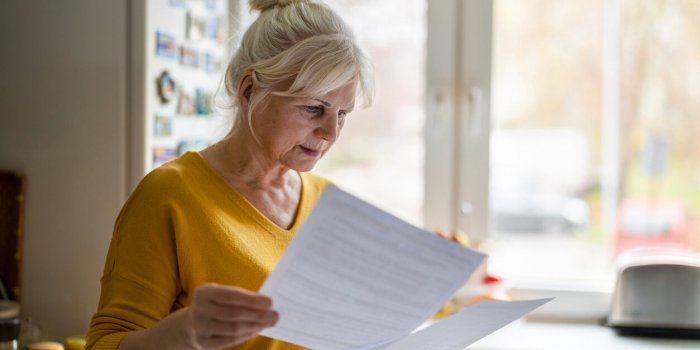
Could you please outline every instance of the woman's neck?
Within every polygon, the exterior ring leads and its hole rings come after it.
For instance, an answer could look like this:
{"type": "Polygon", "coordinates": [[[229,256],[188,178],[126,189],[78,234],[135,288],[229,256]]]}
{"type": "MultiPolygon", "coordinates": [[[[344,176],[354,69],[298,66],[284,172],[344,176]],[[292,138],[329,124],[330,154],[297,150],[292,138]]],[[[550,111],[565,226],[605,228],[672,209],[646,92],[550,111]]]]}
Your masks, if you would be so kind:
{"type": "Polygon", "coordinates": [[[260,190],[284,187],[292,181],[298,180],[298,174],[285,166],[278,164],[274,164],[264,156],[256,141],[251,138],[247,138],[241,133],[232,132],[224,139],[202,151],[202,156],[233,185],[241,190],[246,189],[260,190]]]}
{"type": "Polygon", "coordinates": [[[284,229],[289,229],[293,224],[300,200],[302,184],[300,175],[295,171],[281,165],[270,166],[260,160],[263,158],[259,149],[251,149],[250,145],[257,145],[253,142],[241,142],[234,137],[230,136],[218,143],[207,148],[200,153],[205,160],[232,186],[248,200],[252,205],[272,222],[284,229]]]}

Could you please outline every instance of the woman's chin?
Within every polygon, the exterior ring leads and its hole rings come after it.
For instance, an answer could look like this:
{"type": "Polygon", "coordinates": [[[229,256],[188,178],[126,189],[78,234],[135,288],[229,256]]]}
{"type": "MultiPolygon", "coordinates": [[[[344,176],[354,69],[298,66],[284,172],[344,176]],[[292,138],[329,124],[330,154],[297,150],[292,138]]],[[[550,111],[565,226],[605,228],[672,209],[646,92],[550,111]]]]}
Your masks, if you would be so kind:
{"type": "Polygon", "coordinates": [[[288,163],[287,166],[290,169],[299,172],[307,172],[312,170],[315,166],[318,161],[318,159],[306,159],[302,161],[298,160],[297,161],[288,163]]]}
{"type": "Polygon", "coordinates": [[[315,162],[312,164],[306,165],[293,168],[293,170],[300,172],[308,172],[314,169],[316,163],[315,162]]]}

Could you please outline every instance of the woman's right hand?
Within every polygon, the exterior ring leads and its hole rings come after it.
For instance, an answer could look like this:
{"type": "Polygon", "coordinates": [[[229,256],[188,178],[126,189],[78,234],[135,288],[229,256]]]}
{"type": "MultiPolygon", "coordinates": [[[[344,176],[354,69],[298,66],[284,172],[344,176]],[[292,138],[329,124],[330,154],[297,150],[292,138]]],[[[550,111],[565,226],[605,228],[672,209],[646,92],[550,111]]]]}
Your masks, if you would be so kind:
{"type": "Polygon", "coordinates": [[[272,300],[268,297],[236,287],[220,285],[211,283],[200,286],[195,292],[191,305],[169,315],[163,319],[150,329],[132,333],[125,337],[120,346],[119,350],[136,349],[164,349],[196,349],[200,350],[221,349],[242,343],[257,335],[265,328],[275,325],[279,317],[278,313],[272,309],[272,300]]]}
{"type": "Polygon", "coordinates": [[[194,295],[193,302],[189,309],[191,337],[190,341],[196,349],[220,349],[241,343],[255,336],[264,328],[272,326],[278,321],[278,313],[271,309],[272,300],[265,296],[236,287],[213,284],[207,284],[198,288],[194,295]]]}

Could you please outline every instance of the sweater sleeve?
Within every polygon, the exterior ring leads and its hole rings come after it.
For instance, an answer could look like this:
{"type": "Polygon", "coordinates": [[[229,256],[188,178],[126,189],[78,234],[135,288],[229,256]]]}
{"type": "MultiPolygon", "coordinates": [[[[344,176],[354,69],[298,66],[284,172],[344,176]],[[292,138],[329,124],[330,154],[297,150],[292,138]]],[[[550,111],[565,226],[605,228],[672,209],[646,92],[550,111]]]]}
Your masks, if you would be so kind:
{"type": "Polygon", "coordinates": [[[122,339],[130,332],[149,328],[171,312],[180,289],[175,237],[172,222],[172,205],[167,197],[168,189],[172,184],[150,174],[141,183],[126,202],[116,222],[101,282],[101,294],[98,309],[91,321],[87,337],[87,349],[117,349],[122,339]]]}

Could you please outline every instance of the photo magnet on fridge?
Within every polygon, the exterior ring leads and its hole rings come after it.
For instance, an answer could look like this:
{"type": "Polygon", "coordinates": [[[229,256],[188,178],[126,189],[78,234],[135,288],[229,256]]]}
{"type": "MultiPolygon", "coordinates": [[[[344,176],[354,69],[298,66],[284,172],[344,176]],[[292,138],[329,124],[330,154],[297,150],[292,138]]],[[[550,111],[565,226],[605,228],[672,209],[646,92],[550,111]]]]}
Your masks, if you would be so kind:
{"type": "Polygon", "coordinates": [[[154,137],[167,137],[172,136],[173,120],[172,116],[166,115],[158,114],[155,116],[154,131],[154,137]]]}
{"type": "Polygon", "coordinates": [[[220,57],[216,54],[212,52],[206,52],[204,56],[204,63],[205,71],[208,73],[218,73],[222,65],[222,61],[220,57]]]}
{"type": "Polygon", "coordinates": [[[185,46],[181,46],[180,51],[181,55],[180,56],[180,63],[184,66],[192,67],[194,68],[198,68],[200,64],[199,52],[196,50],[185,46]]]}
{"type": "Polygon", "coordinates": [[[172,77],[168,71],[163,71],[157,79],[157,93],[160,99],[161,103],[165,104],[172,100],[176,95],[176,86],[175,82],[172,77]]]}
{"type": "Polygon", "coordinates": [[[182,115],[194,115],[196,108],[194,98],[190,94],[183,90],[181,90],[179,94],[178,99],[176,110],[177,114],[182,115]]]}
{"type": "Polygon", "coordinates": [[[213,111],[213,98],[211,94],[206,92],[200,88],[195,89],[195,109],[197,115],[210,115],[213,111]]]}
{"type": "Polygon", "coordinates": [[[177,58],[177,46],[175,38],[173,35],[160,31],[156,31],[156,55],[161,57],[170,58],[174,59],[177,58]]]}
{"type": "Polygon", "coordinates": [[[186,39],[195,41],[200,40],[204,37],[205,23],[204,19],[194,14],[190,11],[187,11],[186,15],[185,30],[186,39]]]}
{"type": "Polygon", "coordinates": [[[176,149],[171,147],[155,146],[153,149],[153,162],[156,167],[168,161],[175,159],[177,156],[176,149]]]}
{"type": "Polygon", "coordinates": [[[220,25],[218,24],[222,21],[218,17],[214,16],[207,16],[204,23],[204,31],[205,37],[211,39],[215,40],[218,38],[220,25]]]}

